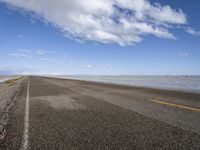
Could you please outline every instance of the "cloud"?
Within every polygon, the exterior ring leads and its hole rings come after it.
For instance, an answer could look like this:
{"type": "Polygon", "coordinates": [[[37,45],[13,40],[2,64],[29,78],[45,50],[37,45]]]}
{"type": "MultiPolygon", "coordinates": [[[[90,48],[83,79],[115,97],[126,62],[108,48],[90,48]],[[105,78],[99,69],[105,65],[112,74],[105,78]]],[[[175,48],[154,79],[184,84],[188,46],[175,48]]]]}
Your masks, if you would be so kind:
{"type": "Polygon", "coordinates": [[[38,49],[37,51],[36,49],[36,54],[39,55],[51,54],[55,54],[55,52],[49,51],[38,49]]]}
{"type": "Polygon", "coordinates": [[[18,58],[22,57],[27,58],[33,57],[30,55],[28,55],[24,53],[20,53],[18,52],[16,53],[11,53],[8,55],[14,57],[18,58]]]}
{"type": "Polygon", "coordinates": [[[190,28],[186,28],[186,32],[195,36],[200,36],[200,31],[195,31],[194,29],[190,28]]]}
{"type": "Polygon", "coordinates": [[[84,64],[86,65],[82,65],[82,67],[87,68],[92,68],[94,66],[90,64],[84,64]]]}
{"type": "Polygon", "coordinates": [[[179,56],[183,58],[186,58],[190,55],[186,52],[181,52],[180,51],[179,56]]]}
{"type": "MultiPolygon", "coordinates": [[[[35,58],[39,58],[39,60],[44,61],[56,61],[56,60],[52,58],[44,57],[47,55],[51,55],[58,54],[57,52],[50,51],[38,49],[33,50],[29,49],[18,49],[16,50],[11,53],[9,53],[9,57],[10,56],[17,58],[21,58],[22,57],[27,58],[31,58],[31,57],[35,58]]],[[[68,54],[66,53],[62,54],[60,54],[58,55],[62,55],[66,56],[68,54]]]]}
{"type": "Polygon", "coordinates": [[[16,51],[9,54],[9,56],[15,57],[18,58],[22,57],[27,58],[33,57],[32,56],[31,52],[32,54],[32,50],[26,49],[20,49],[16,50],[16,51]]]}
{"type": "Polygon", "coordinates": [[[170,39],[177,39],[170,31],[171,27],[176,28],[176,25],[183,25],[187,23],[187,19],[185,15],[182,10],[176,10],[167,5],[163,6],[157,3],[153,3],[153,4],[146,0],[72,0],[38,0],[0,0],[2,2],[4,2],[16,9],[13,10],[19,9],[29,13],[32,16],[37,16],[33,19],[40,19],[46,23],[50,23],[63,32],[66,37],[75,39],[77,41],[94,41],[104,43],[116,43],[122,46],[129,45],[133,45],[142,41],[143,38],[147,35],[153,35],[159,38],[170,39]]]}
{"type": "Polygon", "coordinates": [[[87,68],[92,68],[94,66],[90,64],[85,61],[81,61],[79,62],[80,66],[80,67],[87,68]]]}

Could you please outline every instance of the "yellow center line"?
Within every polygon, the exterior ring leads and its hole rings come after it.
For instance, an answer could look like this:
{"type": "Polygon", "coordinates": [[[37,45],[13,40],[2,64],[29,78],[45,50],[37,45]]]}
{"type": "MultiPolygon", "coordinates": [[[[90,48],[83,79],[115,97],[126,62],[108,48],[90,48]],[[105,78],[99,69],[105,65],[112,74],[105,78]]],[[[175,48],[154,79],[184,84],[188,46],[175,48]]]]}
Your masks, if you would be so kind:
{"type": "Polygon", "coordinates": [[[161,104],[170,106],[179,108],[184,109],[190,110],[193,111],[200,112],[200,109],[196,108],[194,108],[190,107],[177,104],[171,103],[166,102],[157,100],[149,99],[149,101],[161,104]]]}

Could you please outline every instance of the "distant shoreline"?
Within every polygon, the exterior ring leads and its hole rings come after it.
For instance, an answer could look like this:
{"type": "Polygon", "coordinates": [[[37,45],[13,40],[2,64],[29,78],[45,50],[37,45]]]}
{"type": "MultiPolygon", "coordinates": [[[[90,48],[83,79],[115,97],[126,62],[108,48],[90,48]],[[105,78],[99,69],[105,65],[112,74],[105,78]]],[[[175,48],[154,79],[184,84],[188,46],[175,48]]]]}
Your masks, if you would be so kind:
{"type": "MultiPolygon", "coordinates": [[[[131,87],[136,88],[147,89],[158,90],[163,91],[176,92],[187,93],[196,94],[200,94],[200,90],[190,90],[174,88],[170,88],[156,87],[144,85],[143,86],[139,85],[127,84],[112,82],[106,81],[98,81],[87,79],[81,79],[75,78],[71,78],[71,76],[64,77],[58,76],[47,76],[45,77],[55,78],[62,79],[73,80],[85,82],[90,82],[96,84],[96,83],[99,84],[107,84],[119,86],[131,87]]],[[[199,79],[200,81],[200,77],[199,75],[199,79]]]]}

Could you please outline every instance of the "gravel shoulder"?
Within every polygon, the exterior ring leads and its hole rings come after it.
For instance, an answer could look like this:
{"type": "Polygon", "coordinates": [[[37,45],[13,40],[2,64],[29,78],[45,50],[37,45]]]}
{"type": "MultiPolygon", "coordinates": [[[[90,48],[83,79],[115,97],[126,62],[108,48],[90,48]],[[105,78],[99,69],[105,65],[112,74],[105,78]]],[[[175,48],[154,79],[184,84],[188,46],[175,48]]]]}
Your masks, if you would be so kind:
{"type": "Polygon", "coordinates": [[[16,78],[8,80],[2,83],[0,83],[0,140],[3,139],[4,139],[4,135],[6,134],[6,130],[9,119],[9,114],[12,108],[15,104],[16,96],[20,91],[21,89],[21,85],[24,80],[24,78],[22,77],[20,78],[16,78]]]}

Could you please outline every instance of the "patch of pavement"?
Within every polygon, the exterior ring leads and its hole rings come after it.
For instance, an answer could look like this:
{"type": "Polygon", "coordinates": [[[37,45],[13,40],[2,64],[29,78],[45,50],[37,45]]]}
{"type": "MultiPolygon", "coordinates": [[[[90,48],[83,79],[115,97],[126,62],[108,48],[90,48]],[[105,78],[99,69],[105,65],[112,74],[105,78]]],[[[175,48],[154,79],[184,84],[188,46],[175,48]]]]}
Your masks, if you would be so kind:
{"type": "Polygon", "coordinates": [[[31,113],[30,140],[30,148],[33,149],[101,149],[200,149],[200,135],[195,133],[180,129],[158,120],[153,119],[130,111],[93,97],[87,96],[81,96],[76,98],[77,103],[80,103],[89,109],[70,109],[62,108],[58,109],[53,107],[45,101],[31,99],[31,113]]]}
{"type": "Polygon", "coordinates": [[[68,92],[67,95],[76,96],[76,97],[83,96],[88,96],[100,99],[102,100],[131,111],[136,112],[142,115],[163,121],[169,124],[179,127],[183,129],[192,131],[193,132],[200,133],[200,120],[198,112],[192,112],[187,110],[170,107],[162,105],[159,105],[149,101],[149,99],[153,99],[160,100],[168,102],[172,102],[185,105],[198,107],[200,104],[199,97],[200,99],[200,94],[184,93],[179,92],[175,91],[174,93],[171,91],[162,91],[158,92],[158,90],[137,88],[135,87],[130,87],[115,85],[105,84],[90,82],[71,80],[67,80],[61,79],[63,80],[52,78],[37,78],[40,80],[48,82],[57,87],[59,86],[64,91],[74,91],[72,92],[68,92]],[[152,90],[152,93],[148,92],[152,90]]]}
{"type": "Polygon", "coordinates": [[[33,102],[34,101],[45,101],[45,102],[50,104],[50,106],[56,109],[86,109],[85,106],[77,102],[75,102],[77,101],[73,99],[73,97],[66,95],[57,95],[53,96],[40,96],[31,98],[33,102]]]}

